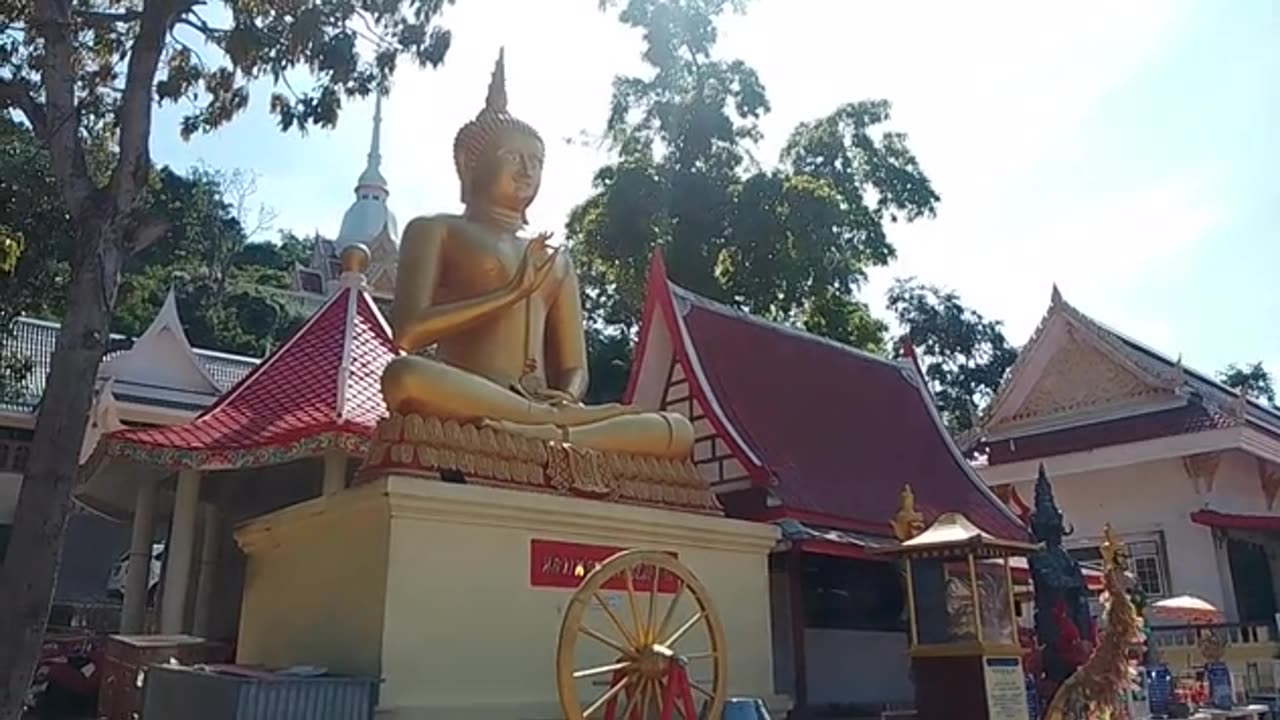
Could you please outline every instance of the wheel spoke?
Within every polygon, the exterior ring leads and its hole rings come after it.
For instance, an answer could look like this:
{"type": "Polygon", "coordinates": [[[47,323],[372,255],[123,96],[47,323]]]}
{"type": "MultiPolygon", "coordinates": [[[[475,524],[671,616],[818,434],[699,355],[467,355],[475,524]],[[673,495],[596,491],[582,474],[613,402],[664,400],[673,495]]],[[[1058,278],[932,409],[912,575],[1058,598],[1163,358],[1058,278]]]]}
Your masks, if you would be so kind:
{"type": "Polygon", "coordinates": [[[700,693],[704,695],[709,699],[714,699],[714,694],[710,691],[704,688],[700,685],[691,681],[690,682],[690,687],[695,691],[700,693]]]}
{"type": "Polygon", "coordinates": [[[674,616],[675,610],[679,602],[683,595],[685,587],[684,583],[680,582],[675,593],[670,602],[662,620],[654,634],[655,640],[663,636],[667,628],[674,616]]]}
{"type": "Polygon", "coordinates": [[[630,720],[631,715],[637,701],[643,697],[643,685],[638,688],[632,688],[632,691],[627,693],[627,700],[624,707],[622,715],[620,716],[622,720],[630,720]]]}
{"type": "Polygon", "coordinates": [[[681,654],[680,656],[683,660],[688,661],[715,658],[717,654],[713,651],[707,651],[703,652],[681,654]]]}
{"type": "Polygon", "coordinates": [[[625,647],[616,641],[584,624],[579,627],[581,632],[627,656],[634,655],[634,650],[625,647]]]}
{"type": "Polygon", "coordinates": [[[596,601],[603,609],[615,627],[620,633],[625,641],[633,648],[632,652],[641,646],[623,624],[598,591],[593,596],[596,601]]]}
{"type": "Polygon", "coordinates": [[[632,676],[625,676],[621,681],[612,687],[583,712],[583,717],[588,718],[594,713],[601,708],[611,699],[628,686],[632,676]]]}
{"type": "Polygon", "coordinates": [[[648,596],[648,605],[647,620],[643,639],[647,642],[656,642],[657,638],[657,628],[655,627],[656,615],[656,597],[661,569],[656,565],[654,565],[648,596]]]}
{"type": "Polygon", "coordinates": [[[669,648],[672,646],[701,620],[705,617],[705,612],[699,611],[672,634],[663,644],[669,648]]]}
{"type": "Polygon", "coordinates": [[[633,664],[629,661],[625,661],[576,671],[572,674],[575,679],[581,679],[611,673],[628,668],[633,664]]]}
{"type": "Polygon", "coordinates": [[[634,576],[633,567],[624,568],[623,572],[625,576],[628,599],[633,625],[636,632],[636,641],[635,645],[638,649],[648,644],[645,639],[643,630],[641,624],[641,618],[638,608],[634,584],[634,576]]]}

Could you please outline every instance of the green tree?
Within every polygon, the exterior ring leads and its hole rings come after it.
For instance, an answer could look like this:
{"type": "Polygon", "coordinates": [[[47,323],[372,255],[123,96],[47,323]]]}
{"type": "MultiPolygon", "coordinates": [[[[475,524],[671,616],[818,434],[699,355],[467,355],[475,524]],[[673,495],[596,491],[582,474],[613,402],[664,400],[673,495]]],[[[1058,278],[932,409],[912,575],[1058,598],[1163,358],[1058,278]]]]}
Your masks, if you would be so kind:
{"type": "Polygon", "coordinates": [[[1225,385],[1243,393],[1254,400],[1276,406],[1277,398],[1272,378],[1260,361],[1241,365],[1232,363],[1218,373],[1218,379],[1225,385]]]}
{"type": "Polygon", "coordinates": [[[910,279],[897,279],[887,295],[887,304],[914,347],[932,391],[939,412],[951,432],[957,435],[972,428],[978,420],[980,411],[993,397],[1006,373],[1017,357],[1017,352],[1006,339],[999,321],[989,320],[963,304],[957,293],[910,279]]]}
{"type": "Polygon", "coordinates": [[[599,323],[597,345],[632,331],[640,315],[648,257],[661,246],[673,280],[693,291],[768,318],[805,327],[839,341],[882,350],[885,328],[856,296],[868,268],[885,264],[895,255],[883,229],[886,223],[932,215],[938,197],[899,133],[877,131],[889,118],[889,103],[879,100],[845,104],[828,116],[798,126],[791,135],[776,166],[763,169],[751,158],[760,134],[759,121],[771,108],[757,72],[744,62],[716,56],[717,19],[727,11],[742,11],[747,3],[728,0],[604,0],[602,9],[616,9],[621,23],[642,31],[648,74],[616,77],[604,135],[614,159],[595,173],[593,194],[571,212],[566,232],[583,281],[588,313],[599,323]]]}
{"type": "MultiPolygon", "coordinates": [[[[96,370],[106,348],[110,318],[126,258],[166,235],[168,225],[149,210],[147,199],[152,173],[149,145],[155,102],[184,102],[192,106],[179,127],[184,136],[219,128],[247,107],[252,83],[276,83],[270,105],[283,130],[335,125],[344,99],[385,91],[402,55],[422,65],[440,64],[450,44],[449,33],[434,24],[446,0],[319,1],[310,3],[176,0],[8,0],[0,4],[0,109],[20,114],[44,146],[73,237],[66,309],[33,439],[33,445],[0,580],[0,719],[16,720],[32,674],[54,582],[96,370]],[[92,138],[110,141],[112,160],[99,169],[93,164],[92,138]],[[290,89],[309,73],[313,85],[299,94],[290,89]]],[[[42,252],[43,239],[28,237],[28,252],[42,252]]]]}

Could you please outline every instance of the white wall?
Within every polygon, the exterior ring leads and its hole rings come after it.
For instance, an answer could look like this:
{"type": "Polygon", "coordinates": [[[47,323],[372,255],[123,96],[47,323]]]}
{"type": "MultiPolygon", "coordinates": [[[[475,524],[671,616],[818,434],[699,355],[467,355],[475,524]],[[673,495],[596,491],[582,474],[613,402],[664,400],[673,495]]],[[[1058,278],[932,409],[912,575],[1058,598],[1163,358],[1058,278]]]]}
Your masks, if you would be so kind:
{"type": "MultiPolygon", "coordinates": [[[[1164,536],[1171,595],[1194,594],[1225,610],[1230,620],[1237,613],[1224,548],[1216,547],[1210,529],[1190,522],[1190,513],[1208,507],[1225,512],[1269,514],[1258,479],[1255,460],[1243,452],[1224,453],[1211,492],[1198,491],[1178,458],[1075,474],[1051,476],[1055,498],[1067,521],[1077,531],[1066,543],[1085,538],[1099,538],[1108,521],[1120,535],[1159,532],[1164,536]]],[[[1023,501],[1033,505],[1035,483],[1030,479],[1015,484],[1023,501]]]]}
{"type": "Polygon", "coordinates": [[[845,630],[808,629],[805,636],[808,701],[810,705],[858,703],[908,703],[914,698],[914,691],[910,679],[910,665],[906,633],[845,630]]]}

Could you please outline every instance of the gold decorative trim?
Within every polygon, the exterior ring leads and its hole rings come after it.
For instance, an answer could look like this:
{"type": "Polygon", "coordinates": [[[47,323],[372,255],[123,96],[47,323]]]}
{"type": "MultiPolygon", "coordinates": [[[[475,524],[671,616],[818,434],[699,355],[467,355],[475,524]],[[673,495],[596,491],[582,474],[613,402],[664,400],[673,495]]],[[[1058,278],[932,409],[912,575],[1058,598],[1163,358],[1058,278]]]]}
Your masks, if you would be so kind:
{"type": "Polygon", "coordinates": [[[1221,453],[1216,451],[1183,456],[1182,461],[1184,470],[1193,483],[1193,488],[1197,494],[1212,492],[1214,486],[1216,475],[1221,459],[1221,453]]]}
{"type": "Polygon", "coordinates": [[[530,490],[636,504],[654,505],[722,515],[719,501],[691,461],[596,451],[556,440],[542,440],[495,429],[424,416],[395,414],[379,422],[359,477],[364,480],[393,473],[435,478],[440,472],[458,472],[477,484],[519,487],[530,490]]]}

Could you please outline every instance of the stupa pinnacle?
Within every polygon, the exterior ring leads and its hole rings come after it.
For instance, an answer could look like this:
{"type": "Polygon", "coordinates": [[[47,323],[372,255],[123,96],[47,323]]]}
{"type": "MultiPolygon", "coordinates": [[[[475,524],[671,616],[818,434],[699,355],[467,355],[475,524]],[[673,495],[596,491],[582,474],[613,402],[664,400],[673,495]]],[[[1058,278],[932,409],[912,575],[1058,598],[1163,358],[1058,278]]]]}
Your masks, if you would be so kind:
{"type": "Polygon", "coordinates": [[[381,154],[382,96],[376,98],[372,134],[366,167],[360,175],[355,188],[355,201],[345,213],[336,242],[336,249],[340,252],[343,247],[355,243],[361,243],[372,250],[379,242],[390,240],[393,244],[398,243],[398,226],[394,215],[387,206],[389,191],[388,184],[381,171],[381,154]]]}

